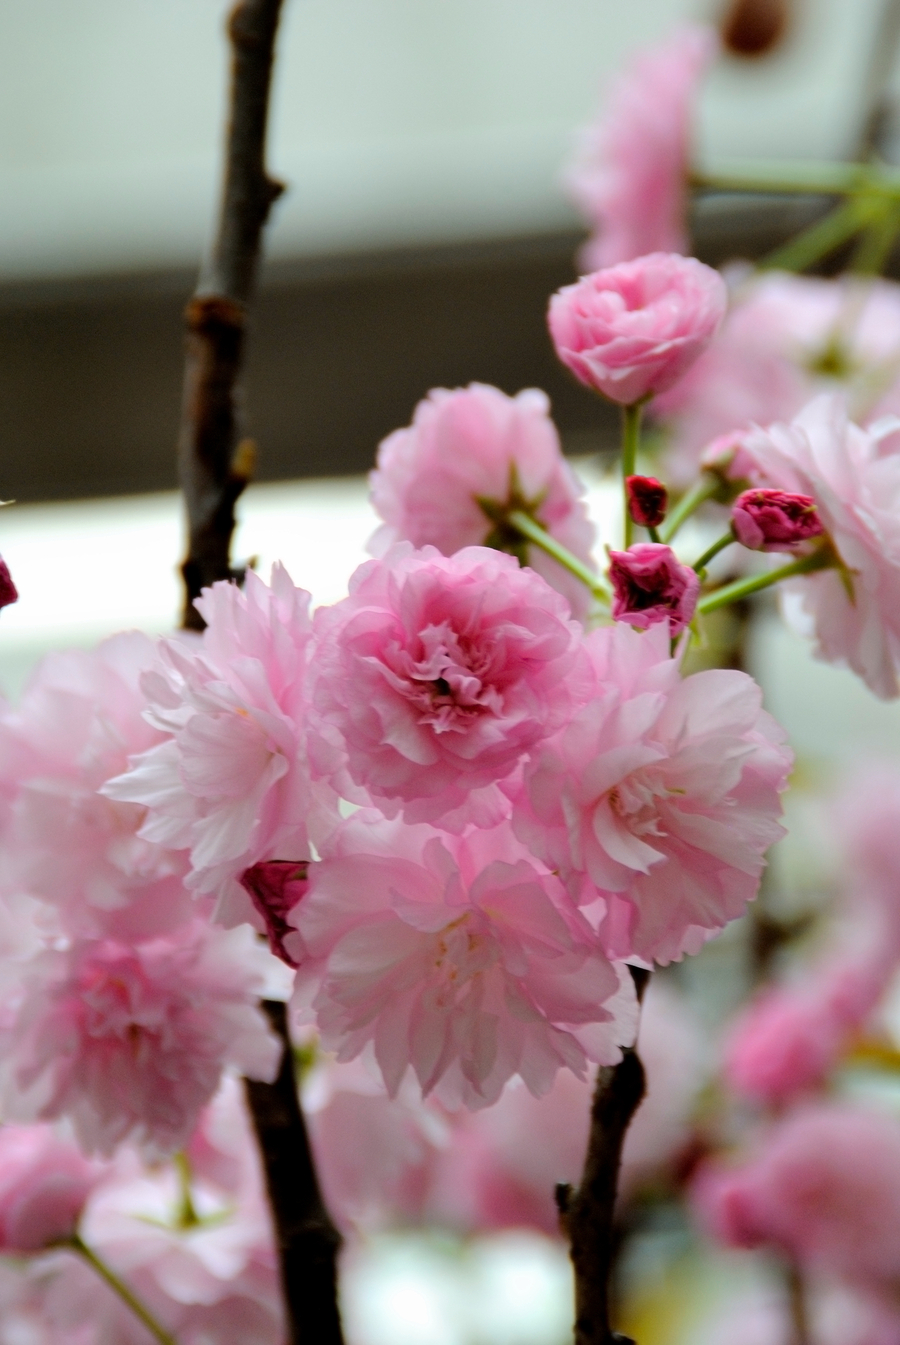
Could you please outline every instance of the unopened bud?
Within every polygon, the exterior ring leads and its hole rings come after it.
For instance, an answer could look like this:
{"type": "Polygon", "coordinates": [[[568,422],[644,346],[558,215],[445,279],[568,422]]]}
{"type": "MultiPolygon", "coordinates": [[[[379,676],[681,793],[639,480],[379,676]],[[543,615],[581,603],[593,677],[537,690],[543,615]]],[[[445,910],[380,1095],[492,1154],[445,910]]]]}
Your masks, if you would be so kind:
{"type": "Polygon", "coordinates": [[[288,920],[288,916],[308,890],[308,863],[301,861],[275,861],[259,862],[243,872],[239,880],[265,924],[271,951],[290,966],[296,968],[298,963],[285,945],[285,940],[296,932],[288,920]]]}
{"type": "Polygon", "coordinates": [[[735,535],[740,543],[749,549],[771,552],[792,552],[802,543],[825,532],[812,496],[761,488],[744,491],[733,503],[732,524],[735,535]]]}
{"type": "Polygon", "coordinates": [[[630,516],[635,523],[646,528],[657,528],[665,519],[668,506],[668,493],[666,487],[656,478],[637,475],[631,475],[626,478],[625,485],[630,516]]]}
{"type": "Polygon", "coordinates": [[[6,563],[0,557],[0,608],[13,604],[18,600],[19,595],[6,563]]]}

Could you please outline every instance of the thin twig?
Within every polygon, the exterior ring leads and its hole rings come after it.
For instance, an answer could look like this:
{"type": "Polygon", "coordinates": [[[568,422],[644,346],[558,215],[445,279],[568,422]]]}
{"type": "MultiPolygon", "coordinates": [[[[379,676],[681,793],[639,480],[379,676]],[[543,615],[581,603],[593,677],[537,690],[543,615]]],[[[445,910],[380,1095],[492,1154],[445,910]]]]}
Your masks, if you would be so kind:
{"type": "Polygon", "coordinates": [[[220,579],[241,579],[231,566],[230,547],[235,524],[234,505],[253,473],[253,443],[241,437],[237,386],[243,360],[248,306],[253,293],[263,229],[272,205],[284,188],[266,174],[265,143],[275,39],[283,0],[239,0],[230,14],[228,32],[232,50],[231,96],[224,187],[216,239],[197,291],[186,308],[187,345],[182,420],[178,450],[180,478],[188,517],[188,552],[181,568],[186,588],[183,626],[201,630],[204,622],[192,604],[203,588],[220,579]]]}
{"type": "Polygon", "coordinates": [[[289,1330],[288,1345],[342,1345],[343,1338],[337,1299],[337,1259],[342,1240],[326,1209],[318,1185],[308,1135],[298,1099],[285,1007],[281,1002],[265,1001],[263,1005],[272,1027],[285,1045],[278,1078],[271,1084],[245,1079],[245,1088],[263,1158],[269,1198],[274,1217],[289,1330]]]}
{"type": "MultiPolygon", "coordinates": [[[[577,1189],[564,1184],[557,1187],[556,1196],[562,1230],[568,1238],[575,1279],[575,1345],[622,1345],[625,1338],[612,1331],[609,1318],[609,1282],[615,1248],[614,1214],[621,1155],[625,1133],[645,1093],[645,1072],[635,1049],[628,1048],[617,1066],[599,1068],[592,1106],[588,1149],[581,1181],[577,1189]]],[[[640,998],[650,973],[631,968],[640,998]]]]}

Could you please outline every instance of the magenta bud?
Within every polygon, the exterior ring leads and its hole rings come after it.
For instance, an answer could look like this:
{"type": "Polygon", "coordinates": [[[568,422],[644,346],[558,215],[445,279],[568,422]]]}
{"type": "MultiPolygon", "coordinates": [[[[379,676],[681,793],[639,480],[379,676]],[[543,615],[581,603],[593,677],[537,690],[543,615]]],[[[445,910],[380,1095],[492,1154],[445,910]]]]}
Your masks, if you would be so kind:
{"type": "Polygon", "coordinates": [[[13,604],[18,600],[19,594],[5,561],[0,556],[0,608],[13,604]]]}
{"type": "Polygon", "coordinates": [[[658,543],[636,544],[627,551],[611,551],[609,576],[613,587],[612,615],[614,619],[626,622],[638,628],[646,628],[665,620],[669,620],[671,635],[677,635],[693,618],[699,593],[700,581],[693,569],[682,564],[669,547],[658,543]]]}
{"type": "Polygon", "coordinates": [[[665,519],[668,506],[668,493],[666,487],[656,478],[630,474],[625,481],[625,486],[630,516],[635,523],[646,528],[657,528],[665,519]]]}
{"type": "Polygon", "coordinates": [[[298,963],[285,947],[285,939],[295,931],[286,918],[306,893],[308,886],[308,863],[303,861],[267,861],[255,864],[241,874],[239,881],[250,897],[254,907],[263,919],[272,952],[289,966],[296,968],[298,963]]]}
{"type": "Polygon", "coordinates": [[[813,498],[806,495],[761,488],[744,491],[734,502],[732,513],[732,526],[738,541],[748,549],[772,552],[792,552],[802,543],[823,533],[824,529],[813,498]]]}

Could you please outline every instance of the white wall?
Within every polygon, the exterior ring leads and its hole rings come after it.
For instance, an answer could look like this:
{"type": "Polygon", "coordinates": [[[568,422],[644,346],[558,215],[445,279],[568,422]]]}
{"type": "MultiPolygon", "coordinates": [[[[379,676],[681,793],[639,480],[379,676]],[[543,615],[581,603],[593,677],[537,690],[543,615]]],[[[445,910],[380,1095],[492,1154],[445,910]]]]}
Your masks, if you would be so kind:
{"type": "MultiPolygon", "coordinates": [[[[278,211],[270,245],[275,254],[292,255],[553,229],[574,219],[556,183],[570,128],[591,113],[602,81],[634,46],[660,35],[681,17],[704,17],[719,10],[716,0],[408,0],[287,0],[274,110],[272,163],[293,187],[278,211]]],[[[0,0],[0,277],[106,270],[194,261],[202,244],[213,208],[226,56],[221,34],[224,0],[0,0]]],[[[856,96],[882,0],[797,0],[801,20],[792,46],[762,67],[730,63],[714,73],[704,98],[702,139],[708,153],[795,156],[843,153],[856,120],[856,96]]]]}

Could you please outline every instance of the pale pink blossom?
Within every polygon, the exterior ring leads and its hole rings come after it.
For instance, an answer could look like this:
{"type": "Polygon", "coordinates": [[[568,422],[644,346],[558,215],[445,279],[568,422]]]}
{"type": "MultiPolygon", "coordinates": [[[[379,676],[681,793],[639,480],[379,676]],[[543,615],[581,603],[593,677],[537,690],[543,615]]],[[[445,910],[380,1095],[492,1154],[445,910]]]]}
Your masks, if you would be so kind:
{"type": "Polygon", "coordinates": [[[362,565],[351,579],[349,597],[316,613],[317,646],[313,666],[310,759],[321,774],[329,774],[345,798],[365,803],[366,793],[392,814],[402,808],[407,821],[440,820],[442,826],[491,825],[504,814],[494,785],[511,774],[523,756],[567,717],[574,695],[567,678],[577,667],[582,633],[564,601],[537,573],[520,567],[512,556],[473,546],[446,558],[431,547],[415,552],[409,544],[398,544],[385,558],[362,565]]]}
{"type": "Polygon", "coordinates": [[[472,545],[497,545],[518,555],[566,597],[576,615],[585,615],[591,598],[587,587],[539,549],[502,530],[502,516],[512,508],[524,510],[591,569],[594,532],[583,501],[584,489],[562,456],[558,433],[550,417],[547,394],[531,388],[511,398],[493,386],[473,384],[461,390],[434,389],[416,408],[411,426],[391,433],[379,446],[376,470],[370,476],[372,506],[384,521],[369,543],[373,554],[382,555],[397,541],[410,541],[416,548],[432,544],[446,556],[472,545]]]}
{"type": "Polygon", "coordinates": [[[247,926],[227,932],[197,920],[166,936],[127,946],[114,940],[85,941],[63,951],[48,950],[33,961],[22,979],[21,1000],[1,1042],[5,1115],[22,1120],[68,1117],[84,1149],[108,1155],[121,1141],[131,1138],[153,1149],[170,1153],[186,1143],[200,1110],[215,1092],[226,1064],[257,1078],[274,1078],[281,1050],[258,1006],[258,997],[277,980],[279,966],[247,926]]]}
{"type": "Polygon", "coordinates": [[[524,843],[562,877],[574,898],[587,905],[602,900],[595,908],[604,945],[611,956],[668,962],[698,949],[706,939],[742,913],[757,890],[767,848],[782,835],[780,798],[792,760],[781,730],[761,706],[761,690],[746,673],[712,669],[681,678],[678,661],[669,657],[669,632],[660,624],[641,634],[622,624],[594,631],[585,641],[594,670],[594,694],[559,733],[535,750],[525,769],[524,784],[514,803],[513,824],[524,843]]]}
{"type": "Polygon", "coordinates": [[[250,571],[243,591],[224,581],[205,591],[197,605],[208,624],[201,641],[189,645],[182,639],[162,642],[160,664],[141,682],[149,704],[148,719],[167,739],[134,759],[131,771],[103,786],[107,797],[143,804],[148,813],[140,834],[151,842],[190,852],[189,888],[218,896],[215,918],[228,926],[247,920],[262,923],[239,881],[240,873],[261,860],[308,860],[311,842],[336,821],[336,800],[326,785],[311,783],[305,755],[306,684],[311,632],[307,593],[295,587],[282,566],[273,567],[271,588],[250,571]]]}
{"type": "Polygon", "coordinates": [[[777,424],[750,432],[743,438],[743,450],[752,461],[755,483],[813,497],[822,523],[840,562],[840,568],[828,569],[787,581],[782,588],[787,613],[792,622],[815,636],[817,658],[852,668],[878,696],[888,699],[900,694],[897,671],[900,660],[900,451],[899,422],[892,418],[878,429],[864,430],[850,423],[841,397],[823,396],[812,402],[789,424],[777,424]]]}
{"type": "Polygon", "coordinates": [[[564,176],[570,194],[595,231],[581,252],[580,261],[585,270],[608,266],[656,251],[682,253],[688,251],[687,194],[691,149],[691,115],[699,81],[717,49],[714,30],[698,25],[684,25],[664,42],[640,51],[614,85],[603,114],[581,132],[573,159],[564,176]]]}
{"type": "Polygon", "coordinates": [[[739,1166],[710,1165],[701,1171],[693,1193],[701,1221],[716,1239],[733,1246],[751,1247],[768,1245],[779,1249],[808,1269],[834,1275],[847,1282],[873,1287],[895,1285],[900,1277],[900,1122],[894,1116],[851,1103],[829,1102],[796,1110],[766,1133],[747,1160],[739,1166]]]}
{"type": "Polygon", "coordinates": [[[822,534],[823,526],[812,497],[773,489],[752,489],[743,492],[734,502],[732,509],[732,526],[738,541],[749,549],[770,552],[794,552],[803,543],[822,534]]]}
{"type": "Polygon", "coordinates": [[[552,295],[547,320],[558,357],[584,383],[619,404],[631,405],[669,389],[683,376],[711,340],[725,313],[728,292],[718,272],[694,259],[663,253],[655,253],[586,276],[552,295]]]}
{"type": "Polygon", "coordinates": [[[5,1125],[0,1128],[0,1251],[8,1253],[37,1251],[73,1236],[89,1195],[102,1176],[102,1169],[85,1159],[72,1142],[57,1135],[51,1127],[43,1125],[23,1126],[5,1125]]]}
{"type": "Polygon", "coordinates": [[[506,825],[457,837],[425,825],[409,826],[364,809],[346,821],[310,874],[310,890],[291,916],[300,934],[289,947],[299,963],[295,1003],[302,1016],[315,1018],[326,1049],[338,1051],[338,1060],[350,1060],[371,1043],[389,1093],[395,1096],[410,1068],[424,1090],[450,1106],[485,1107],[496,1101],[506,1081],[518,1074],[537,1096],[547,1091],[561,1066],[583,1076],[589,1060],[613,1062],[636,1031],[635,1000],[629,975],[606,960],[590,927],[571,904],[557,878],[535,862],[506,825]]]}
{"type": "Polygon", "coordinates": [[[791,419],[818,393],[839,389],[847,395],[851,418],[862,425],[889,412],[900,412],[900,285],[883,279],[833,280],[766,271],[737,286],[732,307],[715,339],[680,382],[654,402],[653,413],[662,417],[674,436],[668,454],[669,478],[682,485],[693,479],[701,451],[714,439],[729,432],[791,419]]]}
{"type": "Polygon", "coordinates": [[[644,630],[655,624],[666,623],[672,636],[679,634],[693,619],[699,594],[700,582],[698,574],[690,567],[681,563],[669,546],[650,542],[635,544],[626,551],[610,551],[609,575],[613,590],[612,613],[614,619],[644,630]]]}
{"type": "Polygon", "coordinates": [[[127,766],[129,756],[162,742],[162,734],[146,723],[139,679],[154,661],[154,642],[136,631],[109,638],[92,650],[50,654],[37,669],[17,706],[0,715],[0,793],[5,799],[0,889],[19,905],[27,894],[55,909],[57,923],[69,934],[139,938],[161,933],[186,919],[191,904],[183,886],[184,859],[138,833],[147,815],[142,805],[105,798],[97,790],[127,766]]]}

